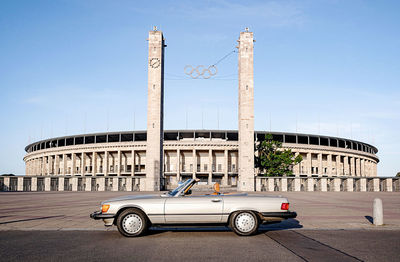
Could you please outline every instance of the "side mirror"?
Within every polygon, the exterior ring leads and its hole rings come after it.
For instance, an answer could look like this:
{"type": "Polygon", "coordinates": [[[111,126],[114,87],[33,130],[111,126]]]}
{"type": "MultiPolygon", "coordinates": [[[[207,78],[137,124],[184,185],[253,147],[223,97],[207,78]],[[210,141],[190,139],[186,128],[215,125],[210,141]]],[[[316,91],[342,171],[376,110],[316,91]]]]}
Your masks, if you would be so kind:
{"type": "Polygon", "coordinates": [[[191,195],[192,194],[192,190],[190,189],[184,194],[187,195],[191,195]]]}

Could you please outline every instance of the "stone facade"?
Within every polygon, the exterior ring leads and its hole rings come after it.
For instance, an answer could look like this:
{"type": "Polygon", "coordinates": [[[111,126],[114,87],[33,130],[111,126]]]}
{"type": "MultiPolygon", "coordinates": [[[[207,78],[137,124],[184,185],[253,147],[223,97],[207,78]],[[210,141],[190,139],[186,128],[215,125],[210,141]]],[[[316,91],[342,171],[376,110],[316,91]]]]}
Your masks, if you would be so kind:
{"type": "Polygon", "coordinates": [[[238,73],[239,81],[239,107],[238,111],[239,115],[238,119],[239,129],[239,177],[240,181],[238,189],[245,191],[252,190],[254,187],[254,174],[255,176],[254,167],[254,95],[253,50],[253,33],[246,30],[246,32],[241,32],[238,42],[238,56],[239,60],[238,63],[239,75],[238,73]]]}
{"type": "Polygon", "coordinates": [[[149,45],[148,80],[148,92],[147,127],[146,158],[146,171],[148,179],[147,190],[160,190],[161,178],[163,166],[162,164],[163,160],[163,109],[164,83],[164,40],[162,32],[155,30],[149,32],[149,37],[148,41],[149,45]]]}
{"type": "MultiPolygon", "coordinates": [[[[120,133],[112,133],[90,134],[72,137],[64,137],[36,142],[26,147],[27,153],[24,159],[26,166],[26,176],[121,176],[143,178],[147,186],[147,146],[145,132],[122,132],[120,133]],[[67,141],[75,141],[69,146],[67,141]]],[[[239,147],[238,131],[228,131],[182,130],[180,131],[164,131],[163,154],[163,171],[161,177],[168,188],[174,187],[180,180],[190,178],[199,178],[204,185],[218,182],[225,186],[238,186],[239,147]]],[[[303,161],[292,168],[296,177],[342,177],[346,176],[359,177],[376,177],[378,159],[376,155],[377,149],[365,143],[337,138],[298,134],[293,138],[294,134],[278,133],[272,133],[276,140],[283,139],[283,148],[289,148],[294,152],[303,156],[303,161]],[[312,144],[314,138],[322,143],[316,145],[312,144]],[[324,138],[328,141],[327,145],[323,145],[324,138]],[[309,139],[302,141],[301,137],[309,139]]],[[[256,144],[263,137],[266,132],[255,131],[256,144]]]]}

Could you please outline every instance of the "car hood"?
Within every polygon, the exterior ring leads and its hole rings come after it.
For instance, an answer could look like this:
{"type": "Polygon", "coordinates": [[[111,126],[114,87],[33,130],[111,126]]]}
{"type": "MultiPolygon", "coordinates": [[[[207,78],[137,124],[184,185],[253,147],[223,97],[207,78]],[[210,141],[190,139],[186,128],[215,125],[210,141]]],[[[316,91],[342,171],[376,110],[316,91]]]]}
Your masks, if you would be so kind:
{"type": "Polygon", "coordinates": [[[161,198],[161,195],[159,194],[150,194],[148,195],[131,195],[123,196],[106,200],[107,201],[103,201],[102,204],[105,203],[120,201],[127,200],[145,199],[148,199],[161,198]]]}

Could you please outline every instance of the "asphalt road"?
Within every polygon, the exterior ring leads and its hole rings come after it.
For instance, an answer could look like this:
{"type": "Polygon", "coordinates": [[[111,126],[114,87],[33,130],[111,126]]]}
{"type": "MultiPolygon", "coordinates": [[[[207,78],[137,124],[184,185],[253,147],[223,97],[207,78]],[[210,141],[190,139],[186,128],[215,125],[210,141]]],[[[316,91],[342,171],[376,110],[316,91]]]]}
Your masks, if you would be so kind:
{"type": "Polygon", "coordinates": [[[282,230],[267,231],[263,230],[258,234],[250,237],[239,237],[229,230],[222,228],[214,229],[159,229],[150,231],[148,235],[137,238],[124,238],[116,230],[106,231],[102,230],[92,231],[0,231],[0,261],[399,261],[400,231],[394,230],[282,230]]]}

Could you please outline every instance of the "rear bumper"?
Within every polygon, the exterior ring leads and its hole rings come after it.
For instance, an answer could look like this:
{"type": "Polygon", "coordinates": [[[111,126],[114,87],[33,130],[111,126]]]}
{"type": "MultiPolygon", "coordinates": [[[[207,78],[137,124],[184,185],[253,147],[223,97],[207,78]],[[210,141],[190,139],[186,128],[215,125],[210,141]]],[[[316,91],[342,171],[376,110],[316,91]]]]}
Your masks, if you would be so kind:
{"type": "Polygon", "coordinates": [[[104,214],[100,212],[102,211],[96,211],[90,214],[90,218],[97,220],[102,219],[110,219],[115,217],[115,214],[104,214]]]}
{"type": "Polygon", "coordinates": [[[291,218],[295,218],[297,217],[297,213],[288,211],[289,212],[265,212],[261,213],[262,217],[263,220],[268,221],[276,221],[283,220],[291,218]]]}

